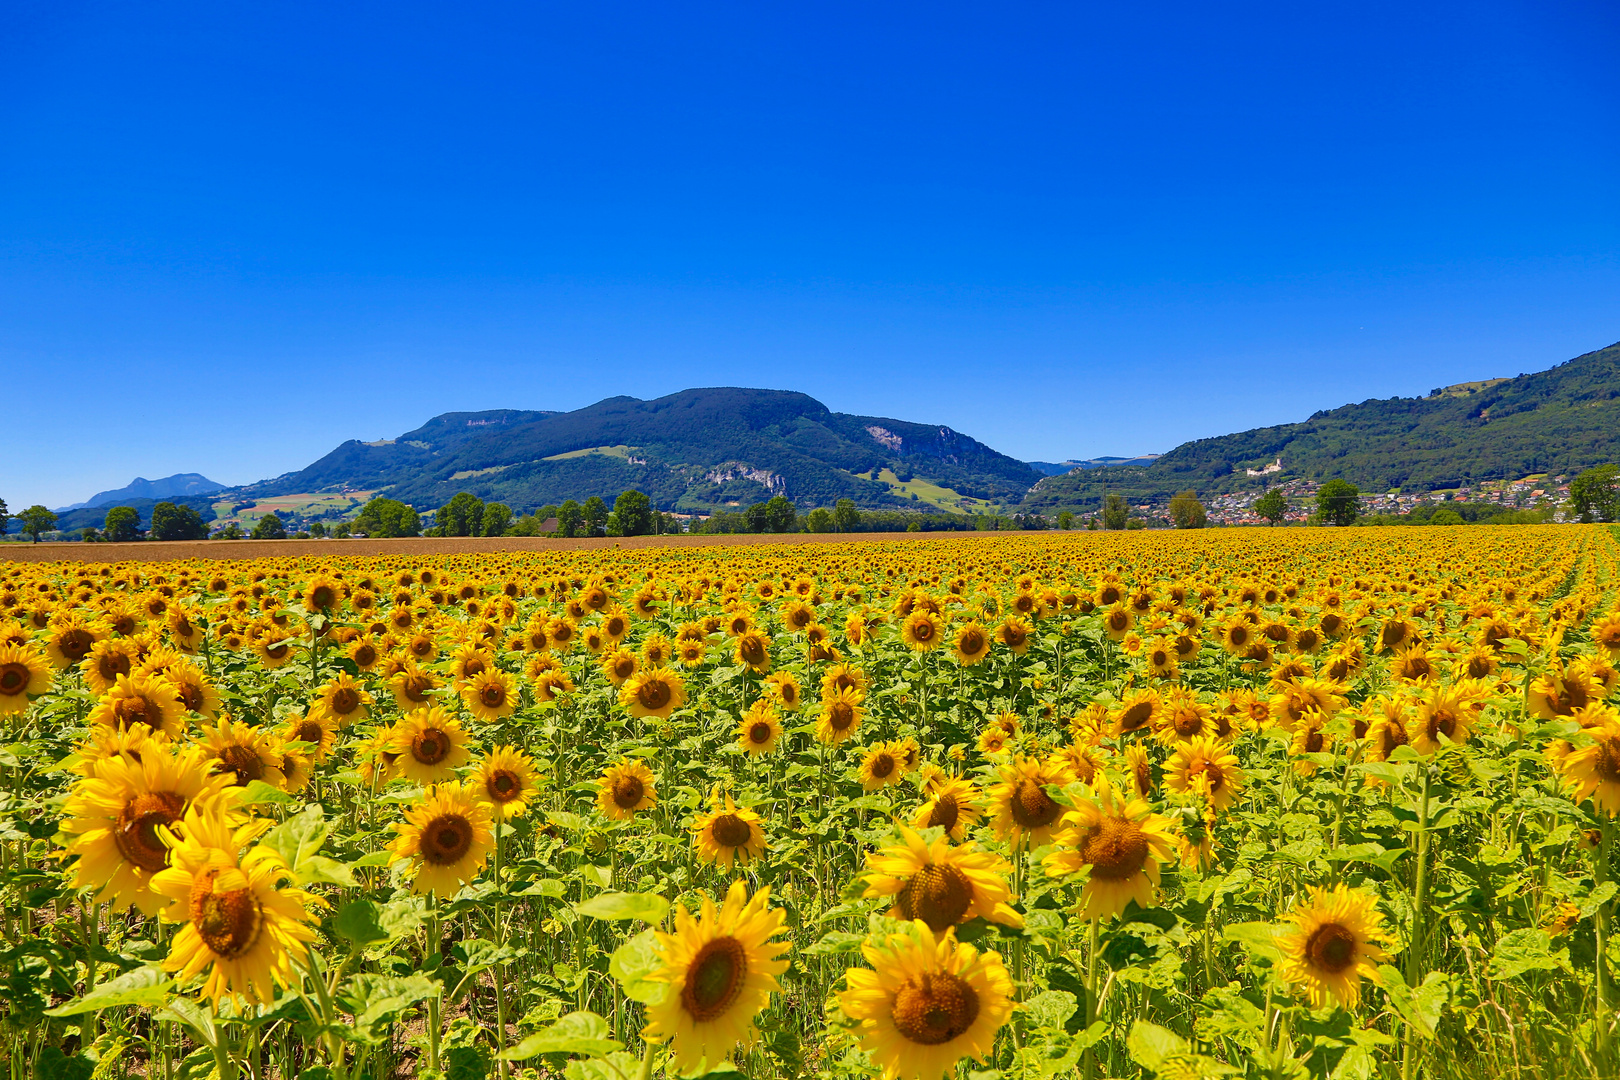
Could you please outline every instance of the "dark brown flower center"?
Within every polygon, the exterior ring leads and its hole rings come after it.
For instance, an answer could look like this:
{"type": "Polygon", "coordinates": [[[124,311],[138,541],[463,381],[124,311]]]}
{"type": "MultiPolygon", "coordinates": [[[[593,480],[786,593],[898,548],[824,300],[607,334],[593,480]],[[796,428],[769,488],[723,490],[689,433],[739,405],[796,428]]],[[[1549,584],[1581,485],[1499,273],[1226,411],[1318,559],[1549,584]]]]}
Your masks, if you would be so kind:
{"type": "Polygon", "coordinates": [[[137,796],[126,803],[113,836],[116,845],[125,859],[151,873],[163,870],[167,864],[168,849],[157,831],[158,827],[171,825],[182,817],[185,806],[185,797],[173,792],[149,792],[137,796]]]}
{"type": "Polygon", "coordinates": [[[1152,716],[1153,708],[1151,703],[1146,701],[1136,703],[1124,710],[1120,718],[1120,730],[1127,732],[1138,730],[1145,726],[1152,716]]]}
{"type": "Polygon", "coordinates": [[[941,827],[948,831],[954,829],[960,816],[961,807],[957,797],[951,793],[945,793],[935,799],[926,823],[926,827],[941,827]]]}
{"type": "Polygon", "coordinates": [[[504,686],[497,682],[490,682],[480,688],[479,697],[481,704],[487,708],[498,708],[506,702],[506,694],[504,686]]]}
{"type": "Polygon", "coordinates": [[[442,730],[434,728],[427,728],[417,733],[412,739],[411,750],[413,758],[420,763],[427,765],[434,765],[445,759],[451,751],[453,743],[449,736],[442,730]]]}
{"type": "Polygon", "coordinates": [[[724,813],[713,820],[710,830],[711,835],[718,845],[729,848],[739,848],[745,846],[753,836],[751,825],[736,813],[724,813]]]}
{"type": "Polygon", "coordinates": [[[828,721],[831,727],[836,731],[842,732],[850,728],[855,720],[855,709],[846,702],[836,701],[829,706],[828,713],[828,721]]]}
{"type": "Polygon", "coordinates": [[[763,640],[757,636],[749,634],[739,639],[738,653],[742,660],[750,666],[757,667],[764,663],[766,656],[766,650],[763,640]]]}
{"type": "Polygon", "coordinates": [[[423,829],[420,844],[420,852],[425,862],[437,866],[453,865],[466,855],[472,845],[473,829],[467,818],[459,813],[450,813],[437,816],[423,829]]]}
{"type": "Polygon", "coordinates": [[[1063,808],[1047,794],[1042,784],[1032,779],[1024,778],[1019,781],[1010,802],[1010,812],[1014,822],[1023,829],[1037,829],[1049,825],[1060,816],[1063,808]]]}
{"type": "Polygon", "coordinates": [[[681,1002],[684,1009],[696,1022],[703,1023],[718,1019],[734,1004],[745,986],[747,974],[747,952],[743,944],[734,937],[726,936],[707,942],[690,961],[681,991],[681,1002]]]}
{"type": "Polygon", "coordinates": [[[963,654],[969,656],[975,656],[984,650],[986,644],[984,635],[975,629],[964,632],[959,640],[958,647],[963,654]]]}
{"type": "Polygon", "coordinates": [[[258,754],[250,747],[240,744],[230,744],[219,751],[217,771],[221,773],[229,772],[235,776],[235,785],[244,786],[254,780],[262,779],[264,772],[263,763],[258,754]]]}
{"type": "Polygon", "coordinates": [[[220,870],[212,867],[195,878],[190,898],[190,915],[192,924],[209,948],[218,956],[225,959],[236,959],[251,950],[260,936],[264,921],[261,904],[250,887],[218,894],[212,888],[220,870]]]}
{"type": "Polygon", "coordinates": [[[94,639],[90,632],[81,628],[75,628],[62,633],[57,639],[57,650],[71,662],[76,663],[89,653],[94,644],[94,639]]]}
{"type": "Polygon", "coordinates": [[[9,696],[15,696],[23,693],[29,681],[30,675],[29,669],[21,663],[9,663],[0,666],[0,693],[9,696]]]}
{"type": "Polygon", "coordinates": [[[118,651],[103,654],[98,658],[97,663],[98,672],[102,678],[108,682],[115,682],[119,675],[129,675],[131,668],[130,656],[126,653],[118,651]]]}
{"type": "Polygon", "coordinates": [[[509,802],[521,796],[523,787],[521,777],[511,770],[497,769],[490,777],[486,785],[489,795],[498,802],[509,802]]]}
{"type": "Polygon", "coordinates": [[[1124,818],[1110,817],[1104,819],[1087,831],[1082,840],[1080,848],[1081,858],[1092,866],[1091,876],[1112,881],[1126,880],[1140,872],[1148,856],[1149,848],[1146,836],[1137,823],[1124,818]]]}
{"type": "Polygon", "coordinates": [[[935,932],[939,933],[961,922],[973,900],[972,884],[963,872],[954,866],[929,864],[917,870],[896,896],[896,909],[904,920],[921,919],[935,932]]]}
{"type": "Polygon", "coordinates": [[[642,802],[645,795],[645,786],[639,778],[634,776],[621,776],[614,781],[612,797],[616,806],[624,810],[633,810],[642,802]]]}
{"type": "Polygon", "coordinates": [[[661,679],[651,679],[641,685],[637,690],[637,699],[641,706],[649,710],[658,710],[669,704],[672,698],[671,687],[661,679]]]}
{"type": "Polygon", "coordinates": [[[772,734],[771,725],[765,721],[755,721],[748,730],[748,738],[751,743],[758,745],[764,745],[770,741],[772,734]]]}
{"type": "Polygon", "coordinates": [[[294,733],[294,741],[309,743],[317,747],[322,743],[325,731],[321,724],[313,720],[307,718],[299,723],[294,733]]]}
{"type": "Polygon", "coordinates": [[[1332,975],[1337,975],[1349,969],[1355,962],[1357,954],[1357,937],[1347,928],[1337,923],[1327,923],[1316,929],[1306,943],[1306,954],[1311,967],[1332,975]]]}
{"type": "Polygon", "coordinates": [[[143,695],[118,700],[114,708],[114,716],[117,727],[126,728],[138,723],[155,730],[161,727],[162,719],[161,709],[148,698],[143,695]]]}
{"type": "Polygon", "coordinates": [[[911,1042],[927,1046],[943,1045],[959,1037],[971,1028],[979,1013],[978,995],[966,981],[955,975],[941,972],[929,972],[910,980],[899,990],[894,999],[892,1015],[896,1030],[911,1042]]]}

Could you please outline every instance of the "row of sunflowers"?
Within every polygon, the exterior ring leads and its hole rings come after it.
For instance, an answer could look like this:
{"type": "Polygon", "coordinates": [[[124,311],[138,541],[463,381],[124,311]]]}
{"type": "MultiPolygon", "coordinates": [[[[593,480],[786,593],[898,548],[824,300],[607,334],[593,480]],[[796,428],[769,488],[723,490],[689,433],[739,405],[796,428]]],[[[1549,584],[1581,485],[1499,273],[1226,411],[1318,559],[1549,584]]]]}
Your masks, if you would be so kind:
{"type": "Polygon", "coordinates": [[[1620,538],[1604,527],[1533,529],[1245,530],[1168,534],[956,537],[828,545],[0,566],[0,931],[0,1031],[12,1077],[539,1077],[610,1080],[671,1076],[829,1077],[1616,1076],[1611,816],[1620,811],[1620,538]]]}

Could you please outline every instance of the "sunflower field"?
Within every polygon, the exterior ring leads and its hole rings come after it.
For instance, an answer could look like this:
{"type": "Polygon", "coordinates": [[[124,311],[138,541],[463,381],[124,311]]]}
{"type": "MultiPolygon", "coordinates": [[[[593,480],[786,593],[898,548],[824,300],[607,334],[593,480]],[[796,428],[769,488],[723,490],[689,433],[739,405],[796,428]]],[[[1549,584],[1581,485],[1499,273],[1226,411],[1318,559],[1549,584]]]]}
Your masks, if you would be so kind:
{"type": "Polygon", "coordinates": [[[230,561],[0,564],[0,1036],[10,1079],[480,1077],[988,1080],[1058,1077],[1611,1077],[1619,1075],[1613,861],[1620,778],[1620,535],[1605,526],[925,537],[892,542],[230,561]]]}

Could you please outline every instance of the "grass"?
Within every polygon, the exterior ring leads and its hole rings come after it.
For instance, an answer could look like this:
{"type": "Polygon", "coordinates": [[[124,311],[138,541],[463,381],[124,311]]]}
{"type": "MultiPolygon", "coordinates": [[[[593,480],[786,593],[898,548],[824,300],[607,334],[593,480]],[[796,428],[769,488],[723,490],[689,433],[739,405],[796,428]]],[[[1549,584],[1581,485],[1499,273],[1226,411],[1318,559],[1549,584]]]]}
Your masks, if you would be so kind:
{"type": "Polygon", "coordinates": [[[989,501],[965,496],[958,492],[923,478],[914,476],[910,481],[901,481],[892,470],[885,468],[875,478],[889,486],[892,493],[902,498],[908,498],[915,493],[918,501],[950,513],[994,513],[997,507],[989,501]]]}

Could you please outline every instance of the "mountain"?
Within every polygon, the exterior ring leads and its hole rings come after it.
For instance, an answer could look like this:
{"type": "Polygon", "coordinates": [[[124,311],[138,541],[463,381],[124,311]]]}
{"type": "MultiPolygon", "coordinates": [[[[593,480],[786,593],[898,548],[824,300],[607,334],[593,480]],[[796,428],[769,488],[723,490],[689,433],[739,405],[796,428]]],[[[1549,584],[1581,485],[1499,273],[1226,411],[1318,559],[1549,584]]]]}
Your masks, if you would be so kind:
{"type": "Polygon", "coordinates": [[[1148,465],[1160,455],[1148,454],[1129,458],[1119,457],[1103,457],[1081,460],[1072,459],[1059,463],[1030,461],[1026,463],[1033,469],[1045,476],[1063,475],[1076,469],[1088,469],[1126,465],[1148,465]]]}
{"type": "Polygon", "coordinates": [[[131,499],[158,501],[185,496],[203,495],[223,490],[227,487],[197,473],[181,473],[155,480],[137,477],[123,488],[99,492],[86,501],[59,508],[57,513],[75,510],[124,504],[131,499]]]}
{"type": "Polygon", "coordinates": [[[1256,488],[1292,479],[1321,480],[1342,476],[1367,491],[1429,491],[1481,480],[1516,479],[1538,473],[1569,474],[1620,458],[1620,346],[1619,342],[1541,372],[1437,388],[1425,397],[1377,399],[1316,413],[1307,420],[1184,443],[1144,466],[1126,465],[1071,472],[1042,479],[1022,502],[1026,511],[1043,513],[1065,508],[1096,509],[1105,491],[1122,494],[1134,502],[1163,499],[1188,488],[1204,495],[1256,488]]]}
{"type": "Polygon", "coordinates": [[[497,411],[444,414],[395,439],[366,442],[352,439],[304,469],[236,490],[242,496],[256,498],[331,490],[380,491],[425,510],[442,505],[459,490],[525,510],[570,498],[611,497],[632,486],[648,494],[660,508],[695,511],[747,504],[784,493],[803,510],[851,497],[859,506],[967,509],[989,502],[1017,502],[1041,475],[1029,467],[947,427],[834,412],[803,393],[739,388],[691,389],[650,401],[618,396],[572,412],[497,411]]]}

